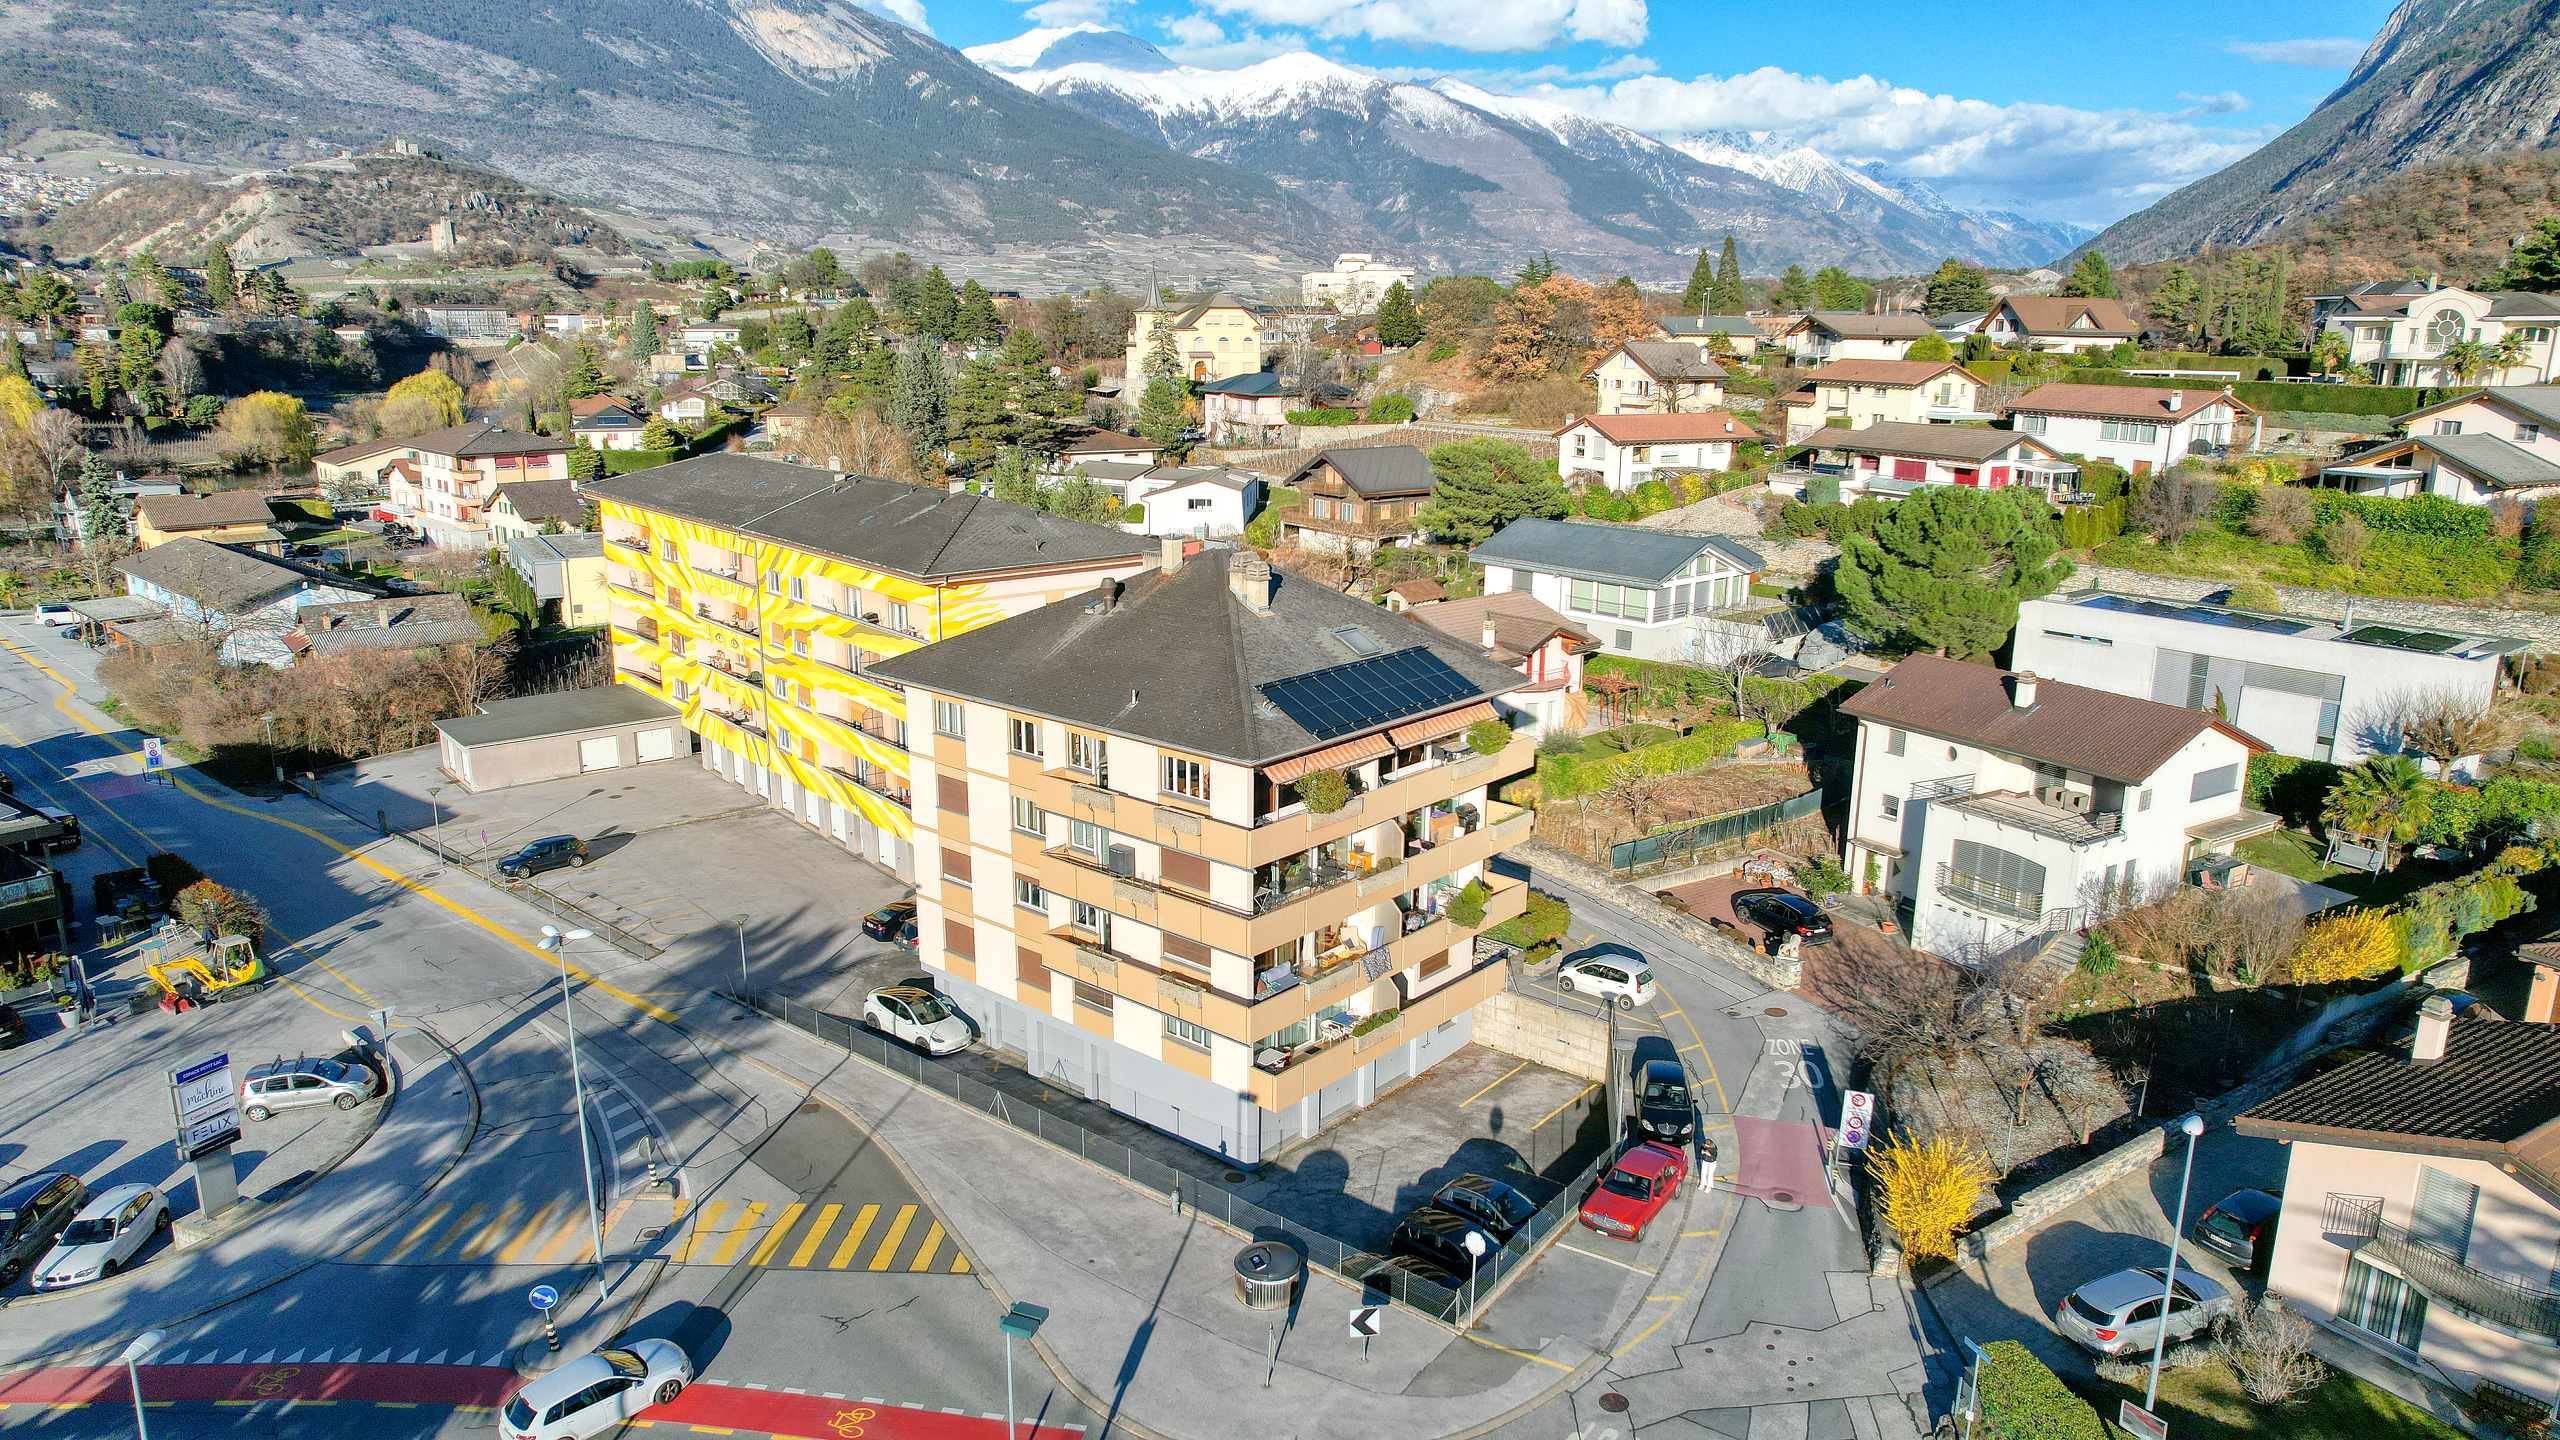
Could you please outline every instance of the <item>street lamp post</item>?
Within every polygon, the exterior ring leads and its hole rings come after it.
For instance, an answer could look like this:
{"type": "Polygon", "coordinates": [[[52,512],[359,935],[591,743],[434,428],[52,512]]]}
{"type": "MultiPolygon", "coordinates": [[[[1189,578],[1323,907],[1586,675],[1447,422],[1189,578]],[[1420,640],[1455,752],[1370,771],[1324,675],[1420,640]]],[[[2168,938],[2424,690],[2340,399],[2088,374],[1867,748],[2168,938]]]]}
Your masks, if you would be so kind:
{"type": "Polygon", "coordinates": [[[2146,1412],[2155,1410],[2156,1392],[2165,1353],[2168,1317],[2174,1292],[2179,1246],[2183,1233],[2196,1141],[2207,1126],[2201,1115],[2191,1113],[2178,1122],[2178,1130],[2187,1137],[2187,1147],[2171,1244],[2159,1324],[2143,1408],[2146,1412]]]}
{"type": "Polygon", "coordinates": [[[1468,1324],[1472,1324],[1473,1311],[1477,1301],[1476,1284],[1479,1260],[1487,1253],[1489,1246],[1486,1236],[1481,1232],[1471,1228],[1464,1235],[1462,1243],[1470,1258],[1469,1280],[1465,1312],[1468,1324]]]}
{"type": "Polygon", "coordinates": [[[437,798],[440,794],[443,786],[435,786],[428,789],[431,807],[431,828],[440,828],[440,806],[437,798]]]}
{"type": "Polygon", "coordinates": [[[1017,1337],[1027,1341],[1031,1339],[1048,1316],[1047,1307],[1017,1303],[1000,1320],[1000,1328],[1005,1336],[1006,1351],[1007,1409],[1007,1440],[1017,1440],[1016,1409],[1014,1382],[1013,1343],[1017,1337]]]}
{"type": "Polygon", "coordinates": [[[118,1357],[127,1367],[135,1412],[138,1440],[148,1440],[147,1421],[138,1381],[138,1361],[157,1349],[165,1338],[165,1330],[154,1329],[137,1336],[118,1357]]]}
{"type": "Polygon", "coordinates": [[[579,928],[564,932],[551,925],[543,925],[539,947],[553,954],[559,965],[564,1012],[568,1032],[573,1081],[573,1093],[581,1142],[581,1169],[594,1249],[596,1272],[604,1294],[610,1295],[610,1284],[606,1277],[604,1247],[601,1233],[600,1212],[595,1191],[590,1138],[578,1055],[576,1031],[564,946],[571,941],[589,938],[592,932],[579,928]]]}
{"type": "Polygon", "coordinates": [[[271,766],[279,783],[285,779],[284,771],[277,756],[274,728],[276,716],[271,713],[261,716],[265,729],[266,745],[271,766]]]}

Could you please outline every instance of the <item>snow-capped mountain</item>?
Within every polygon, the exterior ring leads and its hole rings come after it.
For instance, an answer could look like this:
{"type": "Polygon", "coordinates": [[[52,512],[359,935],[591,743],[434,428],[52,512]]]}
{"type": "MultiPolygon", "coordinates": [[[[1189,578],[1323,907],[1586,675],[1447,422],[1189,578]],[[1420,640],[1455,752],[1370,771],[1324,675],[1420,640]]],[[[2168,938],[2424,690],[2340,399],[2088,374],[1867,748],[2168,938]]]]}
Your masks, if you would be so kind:
{"type": "Polygon", "coordinates": [[[1447,78],[1426,86],[1378,78],[1305,51],[1226,71],[1180,65],[1134,35],[1085,26],[1039,31],[964,52],[992,71],[1134,135],[1268,176],[1337,220],[1345,249],[1379,245],[1432,268],[1506,271],[1537,250],[1584,272],[1625,272],[1659,284],[1684,282],[1695,253],[1733,232],[1754,272],[1834,263],[1869,273],[1922,273],[1951,253],[1994,264],[2038,263],[2068,249],[2085,232],[1958,210],[1919,186],[1868,176],[1813,152],[1726,135],[1667,142],[1545,100],[1499,95],[1447,78]]]}

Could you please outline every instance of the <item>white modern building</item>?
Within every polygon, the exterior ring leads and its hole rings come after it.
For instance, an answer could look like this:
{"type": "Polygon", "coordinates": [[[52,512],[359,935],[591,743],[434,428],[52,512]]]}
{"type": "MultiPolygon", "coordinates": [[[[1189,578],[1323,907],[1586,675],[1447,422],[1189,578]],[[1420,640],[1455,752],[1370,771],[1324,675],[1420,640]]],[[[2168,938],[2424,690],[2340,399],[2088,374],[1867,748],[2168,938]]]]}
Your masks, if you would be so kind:
{"type": "Polygon", "coordinates": [[[1129,534],[1191,539],[1238,536],[1262,506],[1268,480],[1257,472],[1218,465],[1178,466],[1096,460],[1076,467],[1088,480],[1132,510],[1124,512],[1119,527],[1129,534]]]}
{"type": "Polygon", "coordinates": [[[1470,552],[1469,559],[1486,567],[1485,594],[1525,592],[1591,633],[1607,651],[1651,659],[1687,659],[1700,618],[1747,603],[1751,584],[1766,563],[1759,554],[1728,538],[1537,518],[1515,520],[1470,552]]]}
{"type": "Polygon", "coordinates": [[[2393,423],[2404,436],[2322,468],[2320,484],[2359,494],[2401,498],[2423,494],[2444,496],[2470,505],[2503,498],[2535,502],[2560,491],[2560,385],[2485,388],[2396,418],[2393,423]]]}
{"type": "Polygon", "coordinates": [[[2485,381],[2500,385],[2549,385],[2560,380],[2560,296],[2527,292],[2493,292],[2431,287],[2407,295],[2342,297],[2325,320],[2323,330],[2347,338],[2350,362],[2376,383],[2403,386],[2446,386],[2485,381]],[[2469,341],[2492,353],[2491,365],[2458,375],[2444,364],[2444,351],[2459,341],[2469,341]]]}
{"type": "Polygon", "coordinates": [[[2052,382],[2038,387],[2007,407],[2015,431],[2036,438],[2056,453],[2110,462],[2138,474],[2166,468],[2189,456],[2240,444],[2254,451],[2259,438],[2258,412],[2228,392],[2052,382]]]}
{"type": "MultiPolygon", "coordinates": [[[[2498,693],[2503,657],[2527,648],[2521,640],[2263,613],[2219,605],[2163,601],[2091,589],[2024,601],[2013,643],[2013,664],[2045,678],[2223,716],[2278,753],[2349,766],[2376,753],[2399,753],[2406,724],[2433,704],[2485,710],[2498,693]]],[[[2455,762],[2457,777],[2476,771],[2477,756],[2455,762]]]]}
{"type": "Polygon", "coordinates": [[[1841,707],[1859,721],[1846,867],[1858,888],[1909,904],[1914,944],[1961,964],[1986,964],[2086,925],[2104,908],[2181,882],[2192,863],[2278,826],[2277,818],[2242,806],[2242,782],[2249,755],[2267,747],[2210,713],[1929,655],[1904,660],[1841,707]]]}
{"type": "Polygon", "coordinates": [[[1301,301],[1308,306],[1331,305],[1344,314],[1373,312],[1389,287],[1402,282],[1410,290],[1416,270],[1379,261],[1373,253],[1342,253],[1331,269],[1303,274],[1301,301]]]}

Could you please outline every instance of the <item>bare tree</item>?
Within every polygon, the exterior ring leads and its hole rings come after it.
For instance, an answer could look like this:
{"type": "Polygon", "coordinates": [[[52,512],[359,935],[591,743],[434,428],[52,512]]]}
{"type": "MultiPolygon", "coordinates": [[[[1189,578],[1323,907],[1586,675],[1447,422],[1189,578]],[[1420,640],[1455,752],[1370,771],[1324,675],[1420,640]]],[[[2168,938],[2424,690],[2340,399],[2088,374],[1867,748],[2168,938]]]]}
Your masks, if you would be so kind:
{"type": "Polygon", "coordinates": [[[1658,814],[1674,792],[1674,778],[1664,775],[1652,774],[1631,766],[1618,772],[1600,788],[1597,797],[1605,806],[1626,816],[1636,836],[1641,837],[1647,833],[1646,818],[1658,814]]]}
{"type": "Polygon", "coordinates": [[[2406,747],[2435,762],[2439,775],[2449,778],[2455,762],[2496,749],[2509,741],[2513,727],[2509,716],[2492,696],[2463,696],[2449,690],[2439,690],[2421,697],[2403,723],[2406,747]]]}
{"type": "Polygon", "coordinates": [[[194,348],[183,339],[173,337],[161,349],[157,370],[169,390],[172,406],[182,411],[189,398],[204,389],[204,368],[194,348]]]}
{"type": "Polygon", "coordinates": [[[2297,544],[2312,531],[2316,521],[2312,499],[2307,491],[2293,486],[2271,485],[2259,490],[2250,520],[2250,528],[2257,537],[2271,544],[2284,545],[2297,544]]]}
{"type": "Polygon", "coordinates": [[[1713,674],[1731,702],[1738,718],[1753,719],[1747,682],[1756,668],[1773,657],[1764,628],[1754,623],[1728,623],[1703,619],[1690,630],[1685,647],[1687,662],[1713,674]]]}
{"type": "Polygon", "coordinates": [[[2081,1145],[2087,1144],[2098,1129],[2125,1113],[2128,1107],[2123,1091],[2107,1068],[2085,1046],[2066,1040],[2050,1037],[2046,1041],[2049,1062],[2043,1074],[2045,1093],[2081,1145]]]}
{"type": "Polygon", "coordinates": [[[25,430],[30,445],[45,475],[45,488],[50,491],[62,484],[65,470],[85,451],[81,425],[75,416],[61,408],[47,408],[33,417],[25,430]]]}
{"type": "Polygon", "coordinates": [[[1814,982],[1824,992],[1816,998],[1855,1029],[1855,1047],[1885,1084],[1902,1068],[1921,1061],[1951,1064],[1980,1044],[1989,1011],[1980,1003],[1981,980],[1971,972],[1911,949],[1879,954],[1843,950],[1814,982]]]}
{"type": "Polygon", "coordinates": [[[2321,1385],[2326,1377],[2326,1365],[2312,1353],[2313,1329],[2308,1319],[2272,1300],[2254,1305],[2243,1294],[2228,1330],[2214,1348],[2239,1378],[2245,1392],[2258,1403],[2277,1406],[2295,1404],[2304,1393],[2321,1385]]]}
{"type": "Polygon", "coordinates": [[[2133,524],[2149,533],[2164,545],[2175,547],[2206,522],[2220,498],[2219,485],[2174,469],[2153,475],[2132,508],[2130,518],[2133,524]]]}
{"type": "Polygon", "coordinates": [[[2288,893],[2262,887],[2206,892],[2205,923],[2212,938],[2213,970],[2241,984],[2265,984],[2300,945],[2304,924],[2302,913],[2288,893]]]}

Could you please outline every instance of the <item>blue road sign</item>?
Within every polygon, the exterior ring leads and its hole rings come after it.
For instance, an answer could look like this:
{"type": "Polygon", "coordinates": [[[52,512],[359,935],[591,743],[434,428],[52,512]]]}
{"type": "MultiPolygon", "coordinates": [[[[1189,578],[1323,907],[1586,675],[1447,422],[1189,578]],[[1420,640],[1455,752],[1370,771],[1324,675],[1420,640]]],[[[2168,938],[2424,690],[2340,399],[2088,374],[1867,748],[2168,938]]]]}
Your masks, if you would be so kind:
{"type": "Polygon", "coordinates": [[[537,1285],[529,1292],[529,1299],[532,1307],[540,1311],[547,1311],[555,1307],[559,1300],[559,1295],[554,1287],[547,1285],[537,1285]]]}

